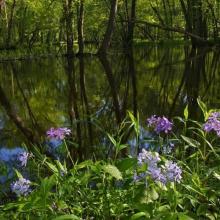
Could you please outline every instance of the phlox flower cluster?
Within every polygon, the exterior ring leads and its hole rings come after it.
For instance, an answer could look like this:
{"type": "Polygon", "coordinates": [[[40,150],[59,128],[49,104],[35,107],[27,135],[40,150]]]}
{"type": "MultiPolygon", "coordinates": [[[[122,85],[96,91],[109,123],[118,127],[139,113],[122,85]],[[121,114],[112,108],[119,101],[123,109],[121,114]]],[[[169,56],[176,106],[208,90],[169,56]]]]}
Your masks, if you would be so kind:
{"type": "Polygon", "coordinates": [[[173,123],[169,121],[166,117],[162,116],[164,117],[160,117],[158,116],[155,115],[151,116],[151,117],[147,119],[147,123],[148,127],[149,127],[153,128],[156,133],[158,134],[162,133],[166,133],[166,134],[170,132],[172,129],[173,123]]]}
{"type": "Polygon", "coordinates": [[[23,152],[19,154],[17,158],[18,160],[18,162],[19,160],[22,167],[26,167],[28,159],[30,155],[28,152],[23,152]]]}
{"type": "Polygon", "coordinates": [[[161,148],[162,153],[166,155],[166,154],[170,154],[173,150],[175,146],[174,143],[170,142],[168,142],[168,143],[163,145],[162,150],[161,148]]]}
{"type": "Polygon", "coordinates": [[[144,179],[148,176],[152,178],[152,180],[157,181],[155,182],[160,182],[165,185],[169,182],[177,182],[179,183],[182,178],[182,171],[181,169],[175,162],[167,160],[165,163],[165,165],[161,165],[161,159],[158,153],[156,152],[147,151],[143,148],[142,151],[138,156],[138,165],[141,166],[145,164],[147,165],[147,169],[146,172],[143,172],[137,175],[136,173],[134,176],[134,181],[139,181],[144,179]]]}
{"type": "Polygon", "coordinates": [[[216,132],[217,135],[220,136],[220,112],[215,112],[211,113],[211,114],[205,124],[203,125],[203,129],[207,132],[212,132],[212,131],[216,132]]]}
{"type": "Polygon", "coordinates": [[[67,136],[71,134],[71,130],[67,128],[63,127],[65,128],[51,128],[45,133],[47,133],[47,137],[51,139],[54,138],[60,140],[62,140],[67,136]]]}
{"type": "Polygon", "coordinates": [[[11,184],[11,188],[12,192],[16,194],[18,196],[27,196],[31,191],[30,185],[31,183],[30,181],[24,178],[18,178],[20,179],[16,181],[11,184]]]}
{"type": "MultiPolygon", "coordinates": [[[[27,165],[28,160],[30,156],[30,155],[27,151],[20,147],[16,147],[12,149],[3,147],[3,148],[0,149],[0,163],[1,167],[0,178],[0,184],[4,184],[9,181],[11,181],[14,177],[15,174],[14,171],[15,168],[19,170],[22,173],[26,172],[25,171],[25,169],[24,169],[27,165]]],[[[3,190],[7,191],[8,189],[6,188],[3,190]]]]}
{"type": "Polygon", "coordinates": [[[22,148],[18,147],[12,149],[6,148],[1,148],[0,151],[0,162],[1,162],[7,165],[12,166],[21,167],[25,167],[27,164],[28,159],[30,155],[29,153],[22,148]]]}
{"type": "Polygon", "coordinates": [[[179,183],[182,177],[181,174],[182,174],[182,170],[181,169],[175,162],[171,161],[166,161],[164,168],[166,176],[166,179],[171,182],[177,182],[179,183]]]}

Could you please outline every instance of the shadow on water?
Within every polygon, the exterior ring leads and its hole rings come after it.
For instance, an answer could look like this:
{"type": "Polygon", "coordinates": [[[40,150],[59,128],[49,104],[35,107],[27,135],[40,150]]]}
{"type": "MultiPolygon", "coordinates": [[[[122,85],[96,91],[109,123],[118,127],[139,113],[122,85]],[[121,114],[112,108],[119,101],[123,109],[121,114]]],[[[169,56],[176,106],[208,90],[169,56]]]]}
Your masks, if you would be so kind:
{"type": "Polygon", "coordinates": [[[51,127],[67,126],[72,128],[72,142],[71,151],[74,156],[81,159],[87,158],[94,154],[99,156],[105,148],[106,138],[103,131],[113,132],[115,128],[121,123],[126,115],[127,109],[136,115],[139,113],[143,127],[147,117],[153,114],[166,115],[170,116],[181,115],[185,105],[189,103],[190,117],[196,119],[201,116],[196,100],[199,97],[211,107],[219,109],[220,77],[218,70],[220,67],[219,52],[200,48],[175,47],[171,48],[157,47],[148,47],[146,48],[135,48],[125,53],[112,54],[100,57],[79,57],[74,59],[60,58],[53,58],[25,61],[6,62],[0,64],[0,77],[1,83],[0,87],[1,119],[1,125],[0,146],[16,146],[22,143],[41,141],[47,129],[51,127]]]}

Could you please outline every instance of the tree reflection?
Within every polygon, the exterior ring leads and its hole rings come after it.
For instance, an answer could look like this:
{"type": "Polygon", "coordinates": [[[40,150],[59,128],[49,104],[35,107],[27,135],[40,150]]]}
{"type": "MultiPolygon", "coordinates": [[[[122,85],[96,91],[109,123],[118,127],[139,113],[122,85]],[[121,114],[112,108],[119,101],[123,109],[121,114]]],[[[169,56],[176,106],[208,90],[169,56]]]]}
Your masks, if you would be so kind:
{"type": "Polygon", "coordinates": [[[91,119],[90,107],[89,106],[87,94],[86,90],[85,79],[85,68],[84,59],[83,55],[80,55],[79,58],[79,65],[80,83],[80,89],[81,93],[82,103],[85,107],[85,112],[84,116],[86,117],[86,121],[88,132],[89,139],[89,143],[92,147],[93,143],[93,133],[91,119]]]}
{"type": "MultiPolygon", "coordinates": [[[[75,73],[74,58],[70,58],[72,57],[68,58],[67,57],[67,61],[66,72],[68,76],[69,90],[69,109],[68,109],[71,127],[72,127],[72,131],[74,131],[74,122],[76,122],[76,131],[78,147],[77,150],[78,148],[77,154],[78,152],[78,158],[82,159],[83,155],[82,142],[82,137],[81,130],[80,117],[77,100],[78,100],[77,91],[76,78],[75,73]]],[[[75,152],[74,146],[72,146],[71,150],[70,148],[71,154],[72,156],[76,155],[75,152]]]]}
{"type": "Polygon", "coordinates": [[[99,56],[100,61],[102,64],[106,74],[109,86],[110,86],[112,98],[113,99],[113,103],[115,114],[116,120],[119,125],[121,122],[123,117],[122,114],[119,102],[119,96],[117,92],[119,90],[116,87],[116,83],[112,70],[111,66],[108,60],[106,55],[101,55],[103,56],[99,56]]]}
{"type": "Polygon", "coordinates": [[[129,76],[131,77],[132,91],[133,109],[133,113],[136,118],[137,116],[138,110],[137,97],[138,93],[137,84],[136,74],[135,67],[133,51],[133,47],[131,48],[130,49],[128,55],[127,53],[128,58],[129,68],[129,76]]]}
{"type": "Polygon", "coordinates": [[[186,50],[186,57],[189,59],[186,59],[185,67],[185,71],[184,72],[186,76],[185,81],[185,90],[187,102],[189,106],[189,117],[193,119],[198,119],[198,108],[197,99],[199,98],[202,81],[202,76],[206,74],[205,69],[205,63],[207,54],[205,50],[202,48],[192,48],[188,55],[187,55],[188,50],[186,50]]]}
{"type": "MultiPolygon", "coordinates": [[[[143,126],[147,117],[153,114],[171,116],[182,115],[183,110],[187,103],[189,104],[190,117],[197,118],[201,116],[197,103],[198,96],[209,106],[219,109],[220,76],[218,72],[220,66],[219,51],[201,48],[178,47],[148,47],[144,48],[131,48],[124,53],[113,53],[98,58],[86,56],[82,57],[65,59],[62,58],[13,62],[0,64],[1,96],[0,104],[9,117],[5,117],[5,122],[3,132],[16,134],[16,141],[19,140],[19,144],[24,140],[23,135],[30,141],[39,135],[45,136],[43,132],[50,127],[58,127],[71,125],[73,133],[73,142],[77,143],[78,149],[74,143],[71,147],[71,154],[78,159],[89,158],[95,151],[95,155],[103,155],[104,148],[107,144],[103,130],[113,134],[126,115],[127,110],[132,111],[135,116],[140,112],[140,120],[143,126]],[[15,124],[18,129],[13,129],[15,124]],[[22,136],[18,131],[22,131],[22,136]]],[[[124,137],[124,144],[129,139],[129,132],[124,137]]]]}
{"type": "Polygon", "coordinates": [[[21,117],[20,117],[12,106],[10,102],[6,96],[4,91],[3,90],[1,86],[0,87],[0,102],[2,106],[5,110],[10,119],[12,120],[17,127],[23,134],[27,139],[28,141],[32,143],[36,142],[36,137],[30,128],[27,127],[21,117]]]}
{"type": "Polygon", "coordinates": [[[13,62],[11,62],[11,66],[14,77],[17,84],[17,86],[23,98],[24,104],[26,105],[29,115],[30,120],[32,124],[33,129],[34,129],[38,132],[40,133],[38,134],[43,134],[43,130],[40,126],[37,119],[36,118],[29,103],[28,99],[25,94],[24,89],[22,86],[18,77],[18,72],[17,68],[13,62]]]}

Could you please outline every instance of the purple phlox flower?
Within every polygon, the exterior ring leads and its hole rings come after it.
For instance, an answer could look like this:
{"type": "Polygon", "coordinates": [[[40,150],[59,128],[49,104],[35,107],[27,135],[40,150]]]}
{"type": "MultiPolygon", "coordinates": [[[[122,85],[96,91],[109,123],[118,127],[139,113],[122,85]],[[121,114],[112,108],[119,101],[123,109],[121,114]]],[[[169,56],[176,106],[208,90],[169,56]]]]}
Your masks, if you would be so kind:
{"type": "Polygon", "coordinates": [[[182,178],[182,171],[181,169],[175,162],[171,161],[166,161],[164,168],[164,173],[168,181],[173,182],[177,182],[179,183],[182,178]]]}
{"type": "Polygon", "coordinates": [[[143,148],[141,153],[139,153],[138,158],[138,164],[141,165],[145,163],[150,167],[154,166],[160,161],[161,161],[159,154],[156,152],[154,152],[148,151],[144,149],[143,148]]]}
{"type": "Polygon", "coordinates": [[[141,172],[143,173],[137,174],[136,171],[133,177],[134,182],[137,182],[141,180],[146,178],[147,174],[146,172],[141,172]]]}
{"type": "Polygon", "coordinates": [[[220,117],[220,112],[214,112],[210,114],[209,119],[219,119],[220,117]]]}
{"type": "Polygon", "coordinates": [[[23,152],[19,154],[18,154],[17,158],[19,162],[20,161],[21,162],[21,166],[24,167],[26,167],[28,159],[30,156],[31,155],[27,152],[23,152]]]}
{"type": "Polygon", "coordinates": [[[18,147],[10,149],[8,148],[4,148],[0,149],[0,162],[4,162],[2,163],[12,166],[26,166],[28,158],[29,158],[29,153],[22,148],[18,147]]]}
{"type": "Polygon", "coordinates": [[[71,130],[67,128],[50,128],[47,132],[47,137],[49,138],[53,138],[57,139],[62,140],[67,136],[71,134],[71,130]]]}
{"type": "Polygon", "coordinates": [[[163,173],[163,170],[159,167],[150,167],[149,166],[148,171],[151,177],[154,181],[160,182],[164,184],[166,184],[167,180],[166,181],[166,177],[163,173]]]}
{"type": "Polygon", "coordinates": [[[165,117],[160,118],[160,116],[157,124],[155,128],[156,133],[158,133],[158,134],[162,132],[167,133],[172,130],[172,126],[173,124],[165,117]]]}
{"type": "Polygon", "coordinates": [[[142,151],[138,156],[138,165],[140,166],[144,164],[147,164],[147,170],[138,174],[135,171],[133,178],[135,182],[145,179],[148,175],[151,179],[157,182],[160,182],[165,185],[169,182],[177,182],[179,183],[182,178],[182,171],[180,167],[175,163],[172,161],[166,160],[165,165],[161,165],[160,161],[162,160],[157,152],[153,152],[147,151],[143,148],[142,151]]]}
{"type": "Polygon", "coordinates": [[[11,184],[11,188],[12,192],[13,192],[18,196],[27,196],[31,191],[30,186],[31,182],[28,180],[24,178],[18,178],[20,179],[16,181],[11,184]]]}
{"type": "Polygon", "coordinates": [[[147,119],[147,123],[149,127],[153,126],[153,127],[157,125],[158,121],[158,117],[156,115],[152,115],[151,117],[147,119]]]}
{"type": "Polygon", "coordinates": [[[159,117],[155,115],[151,116],[151,117],[147,119],[147,123],[148,127],[150,127],[154,128],[154,131],[158,134],[162,132],[166,133],[166,134],[170,132],[172,129],[173,123],[169,121],[166,117],[162,116],[164,117],[159,117]]]}
{"type": "Polygon", "coordinates": [[[164,177],[161,171],[161,168],[158,167],[158,162],[162,161],[161,160],[159,154],[156,152],[147,151],[144,149],[142,149],[142,151],[138,156],[138,165],[148,164],[147,165],[147,171],[140,174],[139,175],[135,174],[134,177],[133,177],[136,182],[140,180],[141,180],[147,176],[151,176],[152,179],[156,181],[159,181],[164,182],[164,177]]]}
{"type": "Polygon", "coordinates": [[[176,146],[174,144],[170,142],[170,143],[167,144],[163,146],[162,151],[163,154],[170,154],[174,148],[176,146]]]}
{"type": "Polygon", "coordinates": [[[203,128],[206,132],[210,132],[212,131],[216,132],[217,135],[220,136],[220,112],[213,112],[213,114],[212,112],[204,125],[203,124],[203,128]]]}

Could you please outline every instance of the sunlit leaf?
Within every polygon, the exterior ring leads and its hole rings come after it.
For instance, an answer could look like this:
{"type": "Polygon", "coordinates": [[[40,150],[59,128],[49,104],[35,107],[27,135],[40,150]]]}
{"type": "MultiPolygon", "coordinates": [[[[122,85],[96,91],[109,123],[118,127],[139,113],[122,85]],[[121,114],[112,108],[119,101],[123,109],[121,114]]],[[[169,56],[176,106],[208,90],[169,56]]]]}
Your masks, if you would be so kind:
{"type": "Polygon", "coordinates": [[[104,167],[103,165],[103,170],[107,173],[111,174],[110,175],[118,180],[122,179],[122,175],[120,171],[119,172],[118,168],[112,165],[105,165],[104,167]]]}

